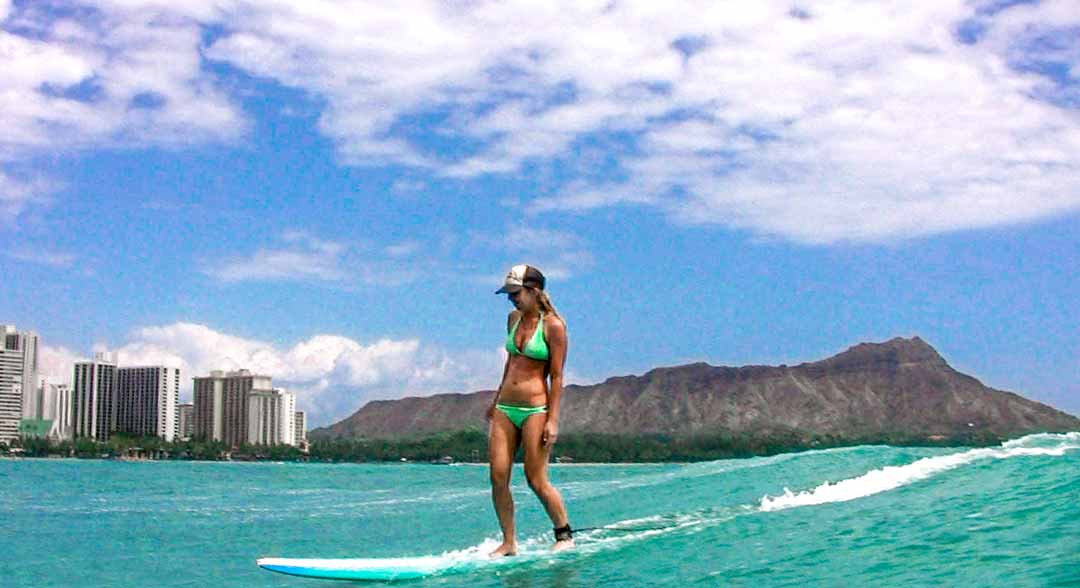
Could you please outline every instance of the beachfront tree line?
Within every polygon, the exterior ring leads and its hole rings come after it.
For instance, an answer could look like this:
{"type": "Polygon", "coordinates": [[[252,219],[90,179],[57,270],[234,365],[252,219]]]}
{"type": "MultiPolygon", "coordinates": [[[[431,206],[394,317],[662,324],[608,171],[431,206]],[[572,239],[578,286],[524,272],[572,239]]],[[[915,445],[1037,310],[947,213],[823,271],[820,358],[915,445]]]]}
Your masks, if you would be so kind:
{"type": "MultiPolygon", "coordinates": [[[[676,438],[662,435],[639,436],[581,433],[561,435],[552,452],[553,459],[580,462],[630,462],[697,461],[773,454],[792,450],[794,439],[781,437],[756,439],[733,437],[676,438]]],[[[472,430],[440,434],[414,440],[317,440],[311,444],[311,458],[332,461],[391,461],[403,458],[413,461],[429,461],[448,456],[457,461],[486,461],[488,445],[486,432],[472,430]]],[[[524,461],[524,449],[519,447],[516,457],[517,461],[524,461]]]]}
{"type": "Polygon", "coordinates": [[[295,460],[302,458],[303,454],[298,448],[284,445],[263,446],[257,445],[243,445],[233,449],[220,441],[198,439],[170,442],[157,437],[135,437],[123,435],[113,435],[106,441],[99,441],[92,438],[82,437],[72,440],[54,441],[43,438],[27,438],[14,441],[8,450],[18,450],[21,455],[28,457],[47,457],[51,456],[85,458],[103,458],[144,457],[154,459],[181,459],[204,460],[239,459],[295,460]]]}
{"type": "MultiPolygon", "coordinates": [[[[148,457],[156,459],[314,461],[337,462],[398,462],[402,460],[421,462],[443,460],[447,457],[459,462],[487,462],[487,434],[478,429],[432,435],[421,439],[377,440],[360,439],[314,440],[307,453],[288,445],[229,447],[219,441],[197,439],[169,442],[153,437],[131,437],[116,435],[103,442],[87,438],[57,442],[31,437],[14,443],[25,456],[40,457],[55,456],[89,458],[148,457]]],[[[720,434],[679,437],[660,435],[622,435],[583,433],[561,435],[553,450],[553,459],[581,462],[682,462],[771,455],[801,450],[865,444],[959,446],[981,446],[999,443],[1003,438],[984,433],[929,439],[902,433],[861,438],[820,435],[810,436],[793,432],[778,432],[758,435],[726,435],[720,434]]],[[[523,461],[524,452],[519,448],[516,460],[523,461]]]]}
{"type": "MultiPolygon", "coordinates": [[[[798,432],[780,431],[754,434],[716,434],[692,436],[646,435],[625,435],[590,433],[561,434],[552,452],[553,459],[580,462],[685,462],[772,455],[794,451],[866,444],[879,444],[901,446],[981,446],[1000,443],[1002,438],[982,433],[930,439],[905,433],[859,437],[844,437],[829,435],[809,435],[798,432]]],[[[478,429],[436,435],[416,440],[317,440],[311,444],[311,458],[327,461],[392,461],[404,458],[414,461],[429,461],[448,456],[457,461],[487,461],[487,435],[478,429]]],[[[515,460],[524,461],[524,450],[519,447],[515,460]]]]}

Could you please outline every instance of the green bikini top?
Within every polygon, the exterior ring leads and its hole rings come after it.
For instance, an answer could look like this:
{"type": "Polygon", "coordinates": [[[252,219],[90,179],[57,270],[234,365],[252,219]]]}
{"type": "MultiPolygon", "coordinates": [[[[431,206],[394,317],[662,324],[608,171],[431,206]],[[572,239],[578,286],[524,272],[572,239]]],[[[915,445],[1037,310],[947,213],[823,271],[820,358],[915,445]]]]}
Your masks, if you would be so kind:
{"type": "Polygon", "coordinates": [[[512,355],[523,355],[532,359],[540,361],[547,361],[549,358],[549,348],[543,333],[543,321],[544,315],[541,311],[536,329],[530,340],[526,342],[523,350],[519,350],[516,345],[515,337],[522,318],[521,315],[508,334],[506,344],[507,351],[512,355]]]}

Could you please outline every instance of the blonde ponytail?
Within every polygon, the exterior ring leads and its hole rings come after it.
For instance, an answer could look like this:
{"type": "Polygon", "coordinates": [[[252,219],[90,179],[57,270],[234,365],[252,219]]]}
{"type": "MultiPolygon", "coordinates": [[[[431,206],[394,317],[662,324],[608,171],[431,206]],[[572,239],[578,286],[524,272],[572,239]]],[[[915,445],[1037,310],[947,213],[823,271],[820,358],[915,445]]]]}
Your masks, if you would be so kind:
{"type": "Polygon", "coordinates": [[[538,304],[543,312],[556,316],[565,321],[554,305],[549,294],[546,291],[537,289],[538,297],[538,304]]]}

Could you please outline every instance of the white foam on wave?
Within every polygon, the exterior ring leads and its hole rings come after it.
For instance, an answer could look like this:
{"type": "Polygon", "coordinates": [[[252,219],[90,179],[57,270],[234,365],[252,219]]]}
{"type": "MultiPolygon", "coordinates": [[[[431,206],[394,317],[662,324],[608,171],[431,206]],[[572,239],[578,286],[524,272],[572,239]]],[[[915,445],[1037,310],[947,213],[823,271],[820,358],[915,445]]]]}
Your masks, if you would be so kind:
{"type": "Polygon", "coordinates": [[[761,457],[735,458],[682,464],[676,469],[653,473],[635,475],[626,478],[563,483],[559,486],[573,499],[593,498],[614,493],[637,488],[685,482],[691,479],[723,475],[749,469],[773,466],[790,460],[812,458],[819,455],[856,451],[866,446],[852,446],[802,451],[761,457]]]}
{"type": "Polygon", "coordinates": [[[898,488],[955,468],[985,459],[1003,459],[1022,456],[1061,456],[1071,450],[1080,449],[1080,432],[1062,434],[1036,434],[1008,441],[995,448],[978,448],[959,453],[923,458],[904,466],[887,466],[856,477],[843,480],[835,483],[827,482],[809,491],[794,493],[785,487],[783,495],[772,497],[767,495],[761,498],[760,511],[772,511],[795,507],[853,500],[898,488]]]}

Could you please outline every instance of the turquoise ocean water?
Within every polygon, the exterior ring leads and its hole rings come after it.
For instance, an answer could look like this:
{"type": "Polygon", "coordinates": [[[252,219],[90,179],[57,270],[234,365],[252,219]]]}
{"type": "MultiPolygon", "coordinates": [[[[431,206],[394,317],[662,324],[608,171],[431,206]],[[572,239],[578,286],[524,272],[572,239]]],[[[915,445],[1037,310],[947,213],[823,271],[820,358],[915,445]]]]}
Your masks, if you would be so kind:
{"type": "MultiPolygon", "coordinates": [[[[868,446],[689,464],[611,465],[552,465],[552,479],[566,498],[574,526],[614,526],[580,534],[574,552],[550,555],[551,526],[518,465],[513,476],[522,554],[509,563],[476,564],[467,571],[399,583],[408,586],[544,587],[611,586],[1080,586],[1080,433],[1029,436],[988,449],[868,446]]],[[[430,555],[433,561],[472,562],[497,545],[498,529],[490,499],[486,466],[91,461],[43,460],[0,460],[0,585],[7,587],[301,587],[347,585],[336,581],[301,579],[260,570],[254,563],[257,557],[390,557],[430,555]]]]}

